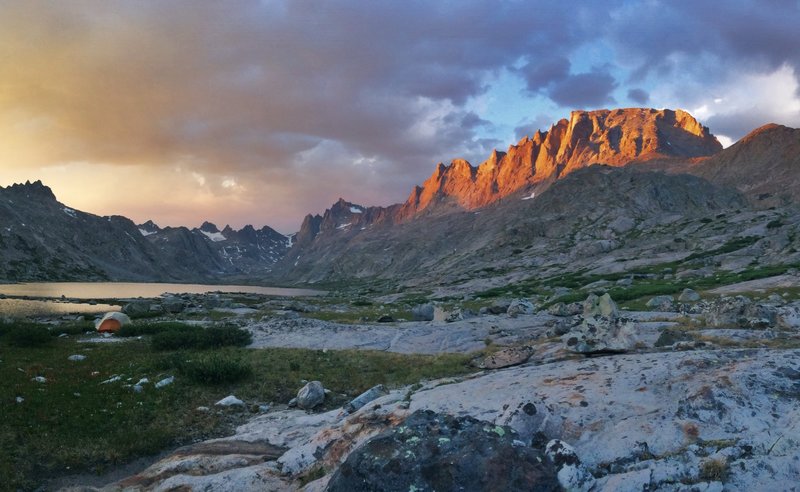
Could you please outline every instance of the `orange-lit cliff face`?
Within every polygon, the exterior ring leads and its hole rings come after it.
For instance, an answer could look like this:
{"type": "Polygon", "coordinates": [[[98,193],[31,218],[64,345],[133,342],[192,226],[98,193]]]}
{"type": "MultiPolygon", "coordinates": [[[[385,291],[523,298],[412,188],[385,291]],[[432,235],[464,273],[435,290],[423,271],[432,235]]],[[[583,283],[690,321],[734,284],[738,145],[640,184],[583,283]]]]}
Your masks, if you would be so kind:
{"type": "Polygon", "coordinates": [[[416,187],[399,211],[400,218],[408,218],[436,203],[447,202],[469,209],[481,207],[529,186],[546,183],[589,165],[601,163],[616,166],[658,158],[709,156],[723,149],[713,135],[687,112],[681,111],[631,108],[626,109],[587,111],[573,111],[569,120],[562,119],[545,132],[538,132],[509,147],[506,153],[494,151],[490,157],[476,168],[463,159],[454,160],[448,167],[440,163],[431,177],[420,187],[416,187]]]}

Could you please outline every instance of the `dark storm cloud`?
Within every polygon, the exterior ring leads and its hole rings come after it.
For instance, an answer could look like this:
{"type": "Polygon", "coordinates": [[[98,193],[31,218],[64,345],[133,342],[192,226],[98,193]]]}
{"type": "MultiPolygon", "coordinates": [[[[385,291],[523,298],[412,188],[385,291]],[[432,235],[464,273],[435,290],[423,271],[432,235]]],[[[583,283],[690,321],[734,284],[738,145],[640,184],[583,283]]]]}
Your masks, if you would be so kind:
{"type": "Polygon", "coordinates": [[[637,66],[639,76],[652,72],[659,72],[663,75],[671,75],[680,70],[688,70],[694,73],[704,73],[708,79],[724,78],[733,70],[774,70],[786,63],[796,67],[800,66],[800,50],[796,49],[800,42],[800,4],[795,0],[740,1],[720,3],[685,0],[669,1],[633,2],[620,8],[603,28],[606,38],[615,44],[624,60],[637,66]],[[692,63],[677,63],[673,55],[690,56],[692,63]]]}
{"type": "Polygon", "coordinates": [[[588,109],[613,103],[612,92],[617,86],[617,82],[611,74],[602,70],[596,70],[591,72],[571,75],[563,80],[554,84],[548,91],[550,98],[560,105],[580,109],[588,109]]]}
{"type": "Polygon", "coordinates": [[[536,92],[546,87],[555,82],[562,81],[569,75],[570,67],[570,63],[568,59],[564,57],[554,57],[556,58],[529,60],[519,71],[525,80],[528,92],[536,92]]]}
{"type": "Polygon", "coordinates": [[[638,88],[629,89],[627,94],[628,98],[637,103],[643,105],[647,104],[649,100],[649,94],[645,90],[638,88]]]}

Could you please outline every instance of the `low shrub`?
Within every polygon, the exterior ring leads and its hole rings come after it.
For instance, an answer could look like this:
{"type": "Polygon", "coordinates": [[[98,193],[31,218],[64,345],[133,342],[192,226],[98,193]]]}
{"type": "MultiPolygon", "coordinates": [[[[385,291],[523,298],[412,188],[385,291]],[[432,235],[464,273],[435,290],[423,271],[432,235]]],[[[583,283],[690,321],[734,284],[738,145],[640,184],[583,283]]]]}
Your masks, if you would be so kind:
{"type": "Polygon", "coordinates": [[[221,384],[237,382],[249,377],[253,371],[251,365],[245,361],[235,357],[216,354],[211,356],[185,362],[180,365],[179,371],[195,384],[221,384]]]}
{"type": "Polygon", "coordinates": [[[181,327],[156,332],[151,341],[152,348],[159,351],[189,349],[215,349],[225,347],[243,347],[249,345],[252,341],[252,335],[247,331],[235,326],[215,326],[207,328],[181,325],[181,327]]]}
{"type": "Polygon", "coordinates": [[[0,335],[11,345],[19,347],[38,347],[43,346],[51,342],[53,337],[47,327],[33,323],[21,322],[13,322],[11,323],[4,323],[0,329],[0,335]]]}
{"type": "Polygon", "coordinates": [[[187,332],[200,330],[203,328],[179,322],[161,322],[159,323],[131,323],[124,326],[117,332],[117,336],[124,337],[131,337],[147,335],[153,335],[168,331],[174,331],[187,332]]]}
{"type": "Polygon", "coordinates": [[[202,330],[197,333],[197,348],[209,349],[210,348],[217,348],[229,346],[234,346],[243,347],[249,345],[252,341],[252,333],[235,326],[216,326],[202,330]]]}

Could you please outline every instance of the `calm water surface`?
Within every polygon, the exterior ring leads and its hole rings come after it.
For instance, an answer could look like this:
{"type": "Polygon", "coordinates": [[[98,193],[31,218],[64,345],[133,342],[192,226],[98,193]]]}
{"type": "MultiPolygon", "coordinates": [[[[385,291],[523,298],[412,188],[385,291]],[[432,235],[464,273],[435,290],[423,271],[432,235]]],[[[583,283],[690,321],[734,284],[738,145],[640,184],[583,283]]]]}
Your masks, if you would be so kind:
{"type": "Polygon", "coordinates": [[[140,297],[157,297],[164,293],[180,293],[201,294],[209,292],[240,293],[249,293],[282,296],[310,296],[323,294],[325,292],[308,289],[276,288],[270,287],[225,285],[178,284],[162,283],[90,282],[35,282],[37,283],[0,284],[0,294],[20,296],[29,296],[58,298],[63,297],[79,299],[122,299],[140,297]]]}
{"type": "Polygon", "coordinates": [[[120,306],[116,305],[102,304],[71,303],[51,301],[11,299],[0,299],[0,316],[22,317],[33,316],[46,316],[68,314],[94,314],[120,310],[120,306]]]}
{"type": "MultiPolygon", "coordinates": [[[[236,293],[249,293],[280,296],[309,296],[325,294],[321,291],[306,289],[278,288],[253,286],[185,284],[155,283],[92,282],[38,282],[36,283],[0,284],[0,294],[11,296],[26,296],[58,299],[62,297],[77,299],[124,299],[140,297],[157,297],[165,293],[178,293],[201,294],[211,292],[236,293]]],[[[73,313],[96,313],[120,310],[118,306],[103,304],[92,305],[83,303],[79,304],[40,300],[0,299],[0,315],[15,316],[50,315],[73,313]]]]}

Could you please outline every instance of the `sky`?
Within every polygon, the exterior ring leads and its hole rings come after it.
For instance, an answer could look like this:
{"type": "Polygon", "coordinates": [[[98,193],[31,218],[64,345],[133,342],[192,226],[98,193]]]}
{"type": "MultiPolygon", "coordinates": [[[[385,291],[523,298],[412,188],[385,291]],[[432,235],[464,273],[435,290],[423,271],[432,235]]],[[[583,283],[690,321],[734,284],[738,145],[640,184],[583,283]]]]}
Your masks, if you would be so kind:
{"type": "Polygon", "coordinates": [[[151,219],[162,226],[198,226],[207,219],[220,226],[269,225],[284,233],[296,231],[306,213],[321,213],[340,197],[366,206],[399,203],[441,163],[461,156],[477,166],[495,148],[503,150],[523,136],[548,127],[575,109],[626,107],[682,108],[692,113],[728,146],[758,126],[772,122],[800,128],[800,0],[617,0],[586,2],[468,0],[448,1],[168,0],[0,1],[0,186],[41,178],[64,204],[99,215],[122,214],[139,223],[151,219]]]}

